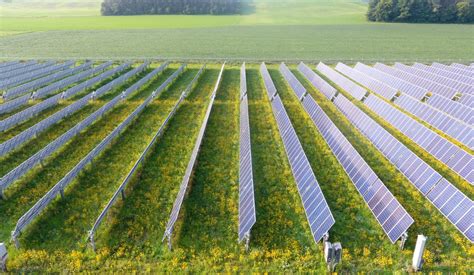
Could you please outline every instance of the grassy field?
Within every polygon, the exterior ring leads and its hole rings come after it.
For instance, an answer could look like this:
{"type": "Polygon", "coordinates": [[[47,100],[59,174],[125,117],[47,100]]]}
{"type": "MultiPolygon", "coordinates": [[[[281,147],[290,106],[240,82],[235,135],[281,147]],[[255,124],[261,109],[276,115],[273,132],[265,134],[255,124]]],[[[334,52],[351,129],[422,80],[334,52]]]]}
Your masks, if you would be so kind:
{"type": "Polygon", "coordinates": [[[203,59],[304,60],[451,60],[474,61],[473,39],[474,25],[395,24],[371,23],[365,21],[366,4],[358,0],[289,0],[285,1],[265,0],[255,0],[253,6],[247,9],[243,15],[219,16],[133,16],[103,17],[99,16],[100,1],[50,0],[46,2],[35,0],[12,0],[12,3],[0,2],[0,13],[2,17],[0,28],[0,50],[2,59],[23,58],[112,58],[117,59],[138,58],[203,59]]]}

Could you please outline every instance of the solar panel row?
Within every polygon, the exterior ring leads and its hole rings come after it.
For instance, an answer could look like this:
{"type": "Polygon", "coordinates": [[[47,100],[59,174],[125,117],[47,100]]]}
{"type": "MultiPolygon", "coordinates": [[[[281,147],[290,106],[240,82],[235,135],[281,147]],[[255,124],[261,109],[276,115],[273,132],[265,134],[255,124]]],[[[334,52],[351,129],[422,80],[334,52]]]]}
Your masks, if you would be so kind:
{"type": "MultiPolygon", "coordinates": [[[[143,152],[141,154],[139,158],[134,165],[112,196],[96,220],[88,234],[88,238],[94,250],[95,250],[95,235],[100,225],[110,209],[120,195],[125,199],[125,190],[130,180],[137,170],[139,166],[144,160],[147,154],[150,150],[156,141],[163,133],[165,129],[169,122],[176,112],[181,103],[184,99],[186,97],[186,93],[183,92],[179,99],[175,104],[170,112],[143,152]]],[[[155,90],[142,104],[142,106],[147,106],[154,98],[158,97],[165,88],[172,82],[184,71],[185,65],[183,65],[180,69],[167,80],[164,85],[161,85],[159,89],[155,90]]]]}
{"type": "Polygon", "coordinates": [[[395,63],[394,67],[398,69],[423,78],[445,86],[458,92],[471,94],[474,93],[474,88],[468,84],[463,83],[452,79],[441,76],[413,67],[408,66],[401,63],[395,63]]]}
{"type": "Polygon", "coordinates": [[[446,98],[438,95],[434,94],[427,100],[427,104],[428,104],[462,121],[471,126],[474,124],[474,110],[471,108],[455,101],[446,98]]]}
{"type": "Polygon", "coordinates": [[[337,90],[329,84],[322,78],[313,71],[312,69],[302,62],[298,65],[298,68],[299,72],[305,76],[307,80],[309,80],[315,88],[316,88],[320,91],[330,100],[334,98],[337,92],[337,90]]]}
{"type": "MultiPolygon", "coordinates": [[[[42,111],[48,108],[57,104],[62,97],[62,94],[57,94],[35,105],[17,113],[1,121],[0,122],[0,131],[4,131],[32,117],[42,111]]],[[[108,64],[104,63],[105,66],[99,66],[88,70],[80,74],[71,76],[66,79],[46,87],[48,93],[59,90],[65,87],[69,86],[73,83],[79,81],[108,67],[112,63],[108,64]]],[[[41,94],[39,90],[35,95],[41,94]]],[[[43,89],[43,96],[45,91],[43,89]]]]}
{"type": "Polygon", "coordinates": [[[297,97],[301,100],[303,99],[307,92],[305,88],[304,87],[291,72],[287,66],[283,63],[281,63],[279,68],[281,73],[297,95],[297,97]]]}
{"type": "Polygon", "coordinates": [[[76,62],[72,61],[68,61],[68,62],[56,64],[42,69],[15,77],[1,82],[0,85],[0,89],[3,90],[13,89],[14,87],[18,88],[22,86],[27,84],[27,82],[31,82],[56,72],[62,71],[66,69],[71,67],[76,62]]]}
{"type": "Polygon", "coordinates": [[[402,79],[411,83],[422,87],[433,93],[435,93],[451,99],[458,93],[455,90],[440,84],[431,81],[400,70],[396,68],[385,65],[381,63],[376,63],[374,67],[375,68],[386,73],[398,78],[402,79]]]}
{"type": "MultiPolygon", "coordinates": [[[[19,64],[23,64],[18,61],[10,61],[8,62],[4,62],[0,63],[0,72],[4,72],[9,70],[10,67],[13,67],[19,64]]],[[[36,62],[34,61],[28,61],[32,64],[33,64],[36,62]]]]}
{"type": "Polygon", "coordinates": [[[458,102],[471,108],[474,108],[474,97],[473,95],[465,94],[459,98],[458,102]]]}
{"type": "Polygon", "coordinates": [[[3,176],[0,180],[0,195],[3,195],[4,190],[12,184],[16,180],[21,177],[38,164],[52,154],[63,145],[67,143],[71,139],[84,129],[90,125],[119,102],[125,98],[124,94],[120,94],[82,121],[77,124],[65,133],[56,139],[12,170],[3,176]]]}
{"type": "MultiPolygon", "coordinates": [[[[284,146],[298,190],[301,199],[314,241],[319,242],[323,237],[327,235],[331,227],[334,225],[335,221],[307,158],[278,94],[272,97],[271,93],[267,93],[271,102],[273,112],[284,146]]],[[[261,71],[267,71],[266,66],[262,62],[261,71]]],[[[270,74],[262,73],[264,77],[270,74]]],[[[268,83],[271,79],[264,82],[268,83]]]]}
{"type": "Polygon", "coordinates": [[[442,137],[407,115],[398,110],[394,107],[373,95],[370,95],[364,102],[366,106],[400,131],[436,158],[449,167],[459,175],[472,184],[474,184],[474,159],[471,154],[463,150],[451,142],[442,137]]]}
{"type": "Polygon", "coordinates": [[[337,107],[351,122],[354,126],[358,128],[391,163],[425,196],[430,200],[451,223],[468,239],[472,242],[474,241],[474,233],[473,229],[474,215],[470,214],[474,211],[474,203],[466,196],[394,137],[341,94],[339,94],[333,102],[337,107]],[[438,201],[437,190],[443,186],[448,187],[443,201],[438,201]]]}
{"type": "Polygon", "coordinates": [[[212,93],[209,104],[207,108],[206,113],[196,140],[195,145],[193,149],[192,154],[187,167],[182,181],[180,187],[178,194],[174,202],[171,212],[163,237],[163,241],[168,237],[168,245],[171,250],[171,240],[174,227],[179,215],[182,204],[183,203],[187,188],[191,179],[192,172],[194,168],[201,144],[207,127],[207,123],[211,112],[216,94],[222,80],[222,77],[225,66],[225,62],[221,68],[216,84],[212,93]]]}
{"type": "Polygon", "coordinates": [[[250,231],[256,221],[256,217],[254,189],[251,146],[250,131],[248,107],[248,101],[246,80],[245,63],[241,66],[241,79],[240,94],[242,95],[240,105],[240,140],[239,161],[239,226],[238,233],[239,243],[246,239],[246,245],[248,248],[248,243],[250,239],[250,231]]]}
{"type": "MultiPolygon", "coordinates": [[[[368,88],[378,94],[389,100],[393,99],[397,93],[397,89],[395,89],[388,85],[375,79],[370,76],[360,72],[342,63],[338,63],[335,69],[342,73],[368,88]]],[[[361,97],[357,97],[358,100],[361,100],[361,97]]]]}
{"type": "Polygon", "coordinates": [[[449,66],[449,68],[452,70],[459,73],[465,74],[472,78],[474,78],[474,71],[468,67],[461,64],[454,63],[449,66]]]}
{"type": "Polygon", "coordinates": [[[38,62],[33,60],[31,61],[23,62],[13,61],[9,63],[8,62],[4,63],[2,63],[2,65],[0,68],[0,73],[3,73],[29,66],[30,66],[37,63],[38,62]]]}
{"type": "Polygon", "coordinates": [[[427,104],[417,100],[407,95],[402,94],[393,102],[406,111],[414,115],[420,119],[428,123],[432,126],[464,144],[470,148],[474,147],[472,136],[473,136],[472,127],[442,112],[427,104]]]}
{"type": "Polygon", "coordinates": [[[65,98],[69,98],[78,93],[87,89],[91,88],[95,85],[106,79],[110,78],[115,75],[118,74],[127,69],[131,67],[131,63],[124,63],[99,75],[85,81],[68,89],[62,93],[62,97],[65,98]]]}
{"type": "MultiPolygon", "coordinates": [[[[74,113],[78,110],[85,106],[89,101],[89,100],[94,98],[94,93],[92,92],[78,100],[70,105],[39,122],[17,135],[6,141],[0,145],[0,156],[3,156],[8,153],[20,147],[26,142],[36,136],[40,133],[47,129],[52,125],[58,122],[62,119],[74,113]]],[[[104,79],[129,67],[130,63],[124,64],[118,67],[113,70],[106,72],[94,78],[97,79],[89,83],[92,85],[104,79]]],[[[68,97],[79,91],[79,89],[74,92],[68,92],[67,90],[64,94],[68,97]]]]}
{"type": "Polygon", "coordinates": [[[447,78],[452,79],[456,81],[471,85],[474,85],[474,79],[471,78],[462,74],[460,74],[453,72],[448,71],[444,69],[434,67],[419,63],[415,63],[412,67],[428,72],[447,78]]]}
{"type": "Polygon", "coordinates": [[[355,98],[361,100],[367,94],[367,90],[352,81],[339,73],[333,69],[321,62],[320,62],[316,68],[330,80],[350,94],[355,98]]]}
{"type": "Polygon", "coordinates": [[[432,63],[432,67],[443,69],[445,70],[459,74],[462,74],[470,78],[474,78],[474,73],[472,73],[463,69],[450,66],[444,64],[438,63],[434,62],[436,63],[432,63]]]}
{"type": "Polygon", "coordinates": [[[1,73],[0,76],[0,81],[3,81],[9,78],[15,77],[20,75],[44,68],[45,68],[54,64],[54,62],[52,61],[47,61],[49,62],[40,63],[36,63],[26,66],[5,72],[1,73]]]}
{"type": "Polygon", "coordinates": [[[266,70],[266,66],[263,62],[260,67],[260,72],[264,81],[264,85],[265,85],[268,97],[272,99],[277,93],[276,87],[275,86],[267,69],[266,70]]]}
{"type": "Polygon", "coordinates": [[[396,242],[407,230],[414,221],[403,207],[381,181],[330,119],[318,105],[309,93],[304,97],[302,105],[313,121],[316,126],[319,130],[334,154],[360,193],[392,243],[396,242]]]}
{"type": "MultiPolygon", "coordinates": [[[[59,194],[63,195],[65,189],[93,159],[97,156],[131,123],[156,96],[176,78],[184,69],[187,65],[184,65],[171,76],[160,87],[157,91],[151,95],[139,106],[105,138],[93,149],[72,169],[57,183],[48,192],[48,193],[35,203],[35,205],[31,208],[19,219],[15,228],[12,232],[12,239],[18,248],[19,244],[17,239],[20,234],[51,202],[59,194]]],[[[130,95],[130,93],[125,95],[130,95]]]]}
{"type": "Polygon", "coordinates": [[[23,105],[27,104],[30,98],[30,96],[28,93],[27,95],[21,96],[16,98],[12,100],[7,101],[0,105],[0,114],[2,114],[7,113],[16,109],[23,105]]]}
{"type": "Polygon", "coordinates": [[[90,68],[92,66],[92,62],[88,62],[78,66],[62,71],[57,72],[52,74],[38,79],[8,90],[4,94],[4,98],[10,99],[28,92],[41,87],[49,83],[51,83],[61,79],[65,77],[76,73],[90,68]]]}
{"type": "MultiPolygon", "coordinates": [[[[0,157],[21,146],[26,142],[36,136],[43,131],[47,129],[52,125],[64,118],[72,114],[86,105],[93,97],[93,93],[90,93],[63,109],[55,113],[39,122],[15,136],[1,144],[0,145],[0,157]]],[[[100,81],[113,75],[129,67],[129,64],[124,64],[93,78],[95,79],[87,80],[88,84],[86,85],[81,84],[74,87],[63,93],[63,97],[67,98],[82,90],[95,84],[100,81]],[[76,89],[77,86],[81,86],[81,89],[76,89]]]]}
{"type": "Polygon", "coordinates": [[[47,96],[71,85],[75,83],[83,80],[99,72],[103,71],[112,65],[112,61],[108,61],[110,62],[103,63],[95,67],[93,67],[87,70],[71,76],[67,77],[35,91],[32,94],[32,98],[43,98],[47,96]]]}
{"type": "Polygon", "coordinates": [[[391,86],[392,88],[407,94],[419,100],[424,99],[428,93],[428,90],[419,86],[413,84],[373,68],[362,63],[358,62],[354,68],[356,70],[380,81],[385,83],[387,85],[391,86]]]}

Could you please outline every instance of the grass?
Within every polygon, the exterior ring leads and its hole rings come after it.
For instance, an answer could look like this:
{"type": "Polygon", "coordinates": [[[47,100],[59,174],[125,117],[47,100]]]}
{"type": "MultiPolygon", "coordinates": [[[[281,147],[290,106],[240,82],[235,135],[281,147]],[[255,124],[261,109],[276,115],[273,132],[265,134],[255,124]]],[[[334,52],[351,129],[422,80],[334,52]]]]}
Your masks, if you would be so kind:
{"type": "Polygon", "coordinates": [[[98,17],[98,8],[88,2],[74,2],[59,0],[52,0],[46,4],[34,0],[23,1],[13,0],[13,4],[0,3],[0,10],[3,16],[0,28],[0,50],[4,53],[0,59],[63,58],[121,59],[144,58],[188,59],[209,59],[292,60],[389,60],[393,61],[414,60],[459,60],[467,62],[474,60],[474,52],[471,48],[473,25],[400,24],[370,23],[365,20],[366,5],[360,1],[342,0],[335,1],[319,0],[290,0],[284,1],[256,0],[254,7],[240,15],[220,16],[193,16],[171,15],[98,17]],[[84,13],[84,7],[89,7],[89,13],[84,13]]]}
{"type": "MultiPolygon", "coordinates": [[[[184,102],[127,187],[125,200],[119,199],[96,234],[97,253],[87,247],[87,232],[103,207],[133,164],[199,67],[192,64],[171,87],[151,104],[66,190],[66,198],[54,201],[20,238],[22,248],[17,250],[10,246],[8,268],[13,272],[103,271],[122,272],[234,272],[238,271],[249,272],[326,272],[321,245],[313,242],[298,193],[257,64],[248,64],[247,76],[257,221],[251,232],[250,252],[237,242],[238,214],[239,66],[227,64],[213,108],[188,193],[174,232],[172,252],[161,241],[168,218],[191,153],[219,71],[219,64],[209,64],[194,90],[184,102]]],[[[402,272],[408,270],[417,233],[428,235],[424,271],[466,272],[472,269],[473,247],[370,143],[328,100],[298,73],[293,70],[319,104],[416,221],[409,231],[409,240],[403,252],[390,242],[312,122],[274,65],[269,65],[270,72],[320,185],[336,220],[336,224],[330,232],[330,240],[343,242],[344,254],[340,272],[402,272]]],[[[173,64],[148,86],[141,89],[82,133],[46,162],[43,168],[36,169],[8,190],[8,199],[0,204],[1,219],[0,240],[7,240],[16,220],[23,213],[117,125],[177,68],[179,64],[173,64]]],[[[56,135],[97,107],[93,103],[86,112],[81,111],[48,130],[48,135],[56,135]]],[[[0,159],[2,170],[14,160],[0,159]]],[[[25,154],[34,149],[33,143],[20,150],[25,154]]],[[[39,136],[36,140],[46,143],[47,137],[39,136]]],[[[111,98],[118,91],[105,95],[111,98]]]]}

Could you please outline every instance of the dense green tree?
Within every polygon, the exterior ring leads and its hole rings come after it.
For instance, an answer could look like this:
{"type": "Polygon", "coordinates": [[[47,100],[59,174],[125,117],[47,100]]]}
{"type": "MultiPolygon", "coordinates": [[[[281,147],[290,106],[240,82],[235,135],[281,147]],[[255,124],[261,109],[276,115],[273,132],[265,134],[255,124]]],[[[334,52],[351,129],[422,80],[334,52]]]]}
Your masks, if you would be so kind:
{"type": "Polygon", "coordinates": [[[102,15],[128,15],[151,14],[217,14],[237,14],[241,13],[242,0],[105,0],[102,4],[101,11],[102,15]]]}
{"type": "Polygon", "coordinates": [[[368,7],[367,17],[369,21],[398,22],[412,22],[423,23],[427,22],[438,23],[470,23],[474,22],[474,0],[370,0],[368,7]]]}

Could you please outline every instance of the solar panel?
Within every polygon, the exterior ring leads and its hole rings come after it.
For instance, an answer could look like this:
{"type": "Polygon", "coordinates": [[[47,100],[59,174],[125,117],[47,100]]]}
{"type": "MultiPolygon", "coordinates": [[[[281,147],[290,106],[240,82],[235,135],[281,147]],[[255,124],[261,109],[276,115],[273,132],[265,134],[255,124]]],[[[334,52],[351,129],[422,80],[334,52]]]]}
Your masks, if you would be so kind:
{"type": "Polygon", "coordinates": [[[426,101],[428,104],[462,121],[471,126],[474,124],[474,111],[473,109],[455,101],[446,98],[438,95],[434,94],[426,101]]]}
{"type": "Polygon", "coordinates": [[[305,96],[307,92],[305,88],[291,72],[287,66],[283,63],[281,63],[279,69],[280,67],[280,72],[281,72],[285,79],[295,92],[300,100],[305,96]]]}
{"type": "Polygon", "coordinates": [[[0,73],[4,73],[19,69],[33,65],[37,63],[36,61],[32,61],[22,62],[14,61],[10,63],[3,63],[0,69],[0,73]]]}
{"type": "MultiPolygon", "coordinates": [[[[0,85],[0,89],[4,90],[13,89],[18,89],[21,87],[28,87],[33,84],[30,83],[35,83],[44,77],[45,79],[48,75],[65,70],[71,67],[75,62],[73,61],[68,61],[68,62],[57,64],[35,71],[15,77],[1,82],[0,85]]],[[[8,99],[8,97],[6,97],[4,92],[4,97],[8,99]]]]}
{"type": "MultiPolygon", "coordinates": [[[[334,225],[335,221],[307,158],[299,140],[287,114],[282,102],[278,94],[272,97],[268,93],[274,115],[285,149],[298,190],[312,234],[314,241],[318,242],[327,235],[331,227],[334,225]]],[[[262,62],[261,71],[267,71],[266,66],[262,62]]],[[[265,72],[261,75],[268,75],[265,72]]]]}
{"type": "MultiPolygon", "coordinates": [[[[0,156],[3,156],[13,150],[18,148],[31,139],[50,127],[52,125],[64,118],[71,115],[86,105],[94,96],[94,92],[91,92],[73,103],[30,127],[19,134],[0,144],[0,156]]],[[[76,86],[63,93],[63,97],[67,98],[88,87],[92,86],[98,82],[115,74],[129,67],[129,64],[124,64],[114,69],[106,72],[88,81],[88,85],[83,85],[84,83],[76,86]],[[77,86],[82,86],[78,90],[77,86]]]]}
{"type": "Polygon", "coordinates": [[[474,79],[474,73],[467,71],[463,69],[450,66],[444,65],[446,64],[436,63],[436,62],[431,64],[432,67],[439,68],[452,72],[458,73],[474,79]]]}
{"type": "MultiPolygon", "coordinates": [[[[65,133],[50,143],[45,147],[3,176],[0,180],[0,196],[3,197],[3,191],[8,187],[16,180],[21,177],[38,164],[52,154],[63,145],[65,144],[80,132],[90,125],[127,96],[128,95],[120,94],[113,99],[82,121],[77,124],[65,133]]],[[[137,72],[146,68],[141,66],[133,71],[137,72]]],[[[130,78],[133,75],[129,75],[130,78]]]]}
{"type": "Polygon", "coordinates": [[[37,70],[53,65],[54,63],[53,61],[49,61],[49,62],[33,64],[5,72],[1,73],[0,76],[0,81],[4,81],[6,79],[14,77],[37,70]]]}
{"type": "MultiPolygon", "coordinates": [[[[93,249],[95,250],[95,235],[100,225],[110,209],[118,198],[120,196],[125,200],[125,190],[130,180],[137,170],[139,166],[144,160],[148,152],[156,141],[163,133],[167,125],[174,115],[178,109],[181,103],[188,94],[184,91],[154,136],[140,156],[132,168],[117,189],[102,211],[99,215],[91,229],[88,234],[88,239],[90,242],[93,249]]],[[[165,85],[161,85],[160,88],[153,93],[148,97],[142,105],[146,106],[164,90],[184,69],[186,65],[183,65],[180,69],[165,82],[165,85]]],[[[201,71],[197,73],[200,74],[201,71]]]]}
{"type": "Polygon", "coordinates": [[[472,148],[472,134],[473,136],[472,127],[427,104],[417,100],[407,95],[402,94],[393,102],[398,106],[422,120],[428,123],[432,126],[471,148],[472,148]]]}
{"type": "MultiPolygon", "coordinates": [[[[356,81],[378,94],[389,100],[390,100],[397,94],[397,90],[390,86],[385,84],[370,76],[356,70],[342,63],[338,63],[335,69],[356,81]]],[[[359,96],[355,99],[361,100],[363,98],[359,96]]]]}
{"type": "Polygon", "coordinates": [[[250,132],[247,89],[246,81],[245,62],[241,68],[241,84],[240,88],[242,97],[240,104],[240,141],[239,164],[239,227],[238,234],[239,242],[246,241],[247,249],[250,238],[250,231],[256,221],[256,216],[254,192],[251,145],[250,132]]]}
{"type": "Polygon", "coordinates": [[[440,161],[448,166],[456,173],[472,184],[474,184],[474,174],[470,175],[470,171],[468,163],[474,163],[474,158],[470,154],[418,122],[389,104],[378,98],[374,95],[370,95],[364,102],[366,106],[409,138],[440,161]],[[464,166],[457,165],[461,160],[464,164],[464,166]]]}
{"type": "Polygon", "coordinates": [[[373,78],[378,80],[390,86],[394,89],[398,90],[420,100],[426,97],[429,91],[426,89],[403,80],[371,67],[359,62],[358,62],[354,68],[356,70],[367,75],[369,75],[373,78]]]}
{"type": "Polygon", "coordinates": [[[45,85],[56,81],[65,77],[87,69],[92,66],[92,61],[87,63],[83,64],[73,68],[58,72],[38,79],[8,90],[3,94],[4,98],[10,99],[23,94],[30,91],[41,87],[45,85]]]}
{"type": "MultiPolygon", "coordinates": [[[[120,135],[123,131],[144,109],[163,89],[161,89],[151,95],[139,106],[92,150],[72,169],[54,186],[31,208],[19,219],[15,228],[12,232],[12,239],[18,248],[19,244],[17,239],[20,233],[45,209],[58,194],[62,195],[65,189],[93,159],[101,153],[116,137],[120,135]]],[[[159,87],[167,87],[184,69],[187,65],[182,65],[178,71],[174,74],[163,84],[159,87]]]]}
{"type": "Polygon", "coordinates": [[[222,77],[225,66],[225,62],[221,68],[218,78],[210,99],[203,122],[202,122],[200,130],[193,149],[192,154],[187,167],[182,181],[180,187],[178,194],[174,202],[173,206],[164,234],[162,241],[164,241],[167,237],[170,250],[171,248],[171,240],[174,227],[179,215],[182,204],[183,203],[187,188],[191,179],[192,172],[194,168],[201,144],[207,127],[207,123],[211,112],[216,94],[222,80],[222,77]]]}
{"type": "Polygon", "coordinates": [[[474,85],[474,79],[471,78],[467,76],[457,73],[448,71],[444,69],[433,67],[423,64],[419,63],[415,63],[412,67],[428,72],[435,74],[439,76],[444,76],[442,77],[449,78],[466,84],[473,85],[474,85]]]}
{"type": "Polygon", "coordinates": [[[396,199],[393,195],[383,184],[377,176],[330,119],[318,105],[311,95],[306,95],[303,100],[302,105],[322,135],[334,154],[369,207],[386,234],[393,243],[405,234],[408,229],[414,221],[413,219],[396,199]]]}
{"type": "Polygon", "coordinates": [[[471,108],[474,108],[474,95],[471,95],[465,94],[460,97],[458,102],[462,104],[471,108]]]}
{"type": "Polygon", "coordinates": [[[367,90],[355,83],[351,80],[347,78],[328,66],[321,62],[320,62],[316,68],[330,80],[357,99],[360,100],[367,94],[367,90]]]}
{"type": "Polygon", "coordinates": [[[422,87],[433,93],[439,94],[448,98],[452,98],[458,93],[455,90],[440,84],[431,81],[414,75],[404,71],[402,71],[396,68],[385,65],[381,63],[376,63],[374,67],[377,69],[386,73],[422,87]]]}
{"type": "Polygon", "coordinates": [[[356,127],[369,139],[372,143],[422,194],[427,197],[464,236],[472,242],[474,242],[474,237],[465,224],[471,227],[474,220],[472,215],[468,216],[459,217],[459,215],[452,215],[454,212],[463,210],[464,205],[460,204],[464,201],[469,210],[474,207],[474,203],[460,191],[445,179],[437,172],[411,151],[361,110],[341,94],[335,98],[334,103],[341,113],[343,113],[351,122],[356,127]],[[441,187],[442,185],[449,186],[450,194],[456,195],[458,203],[454,205],[448,214],[444,213],[442,209],[435,204],[435,199],[439,196],[435,196],[437,188],[441,187]]]}
{"type": "Polygon", "coordinates": [[[395,63],[395,67],[401,70],[434,82],[438,83],[456,91],[464,93],[468,93],[470,94],[474,93],[474,89],[471,85],[456,81],[456,80],[437,75],[430,72],[427,72],[423,70],[405,65],[401,63],[395,63]]]}
{"type": "MultiPolygon", "coordinates": [[[[4,72],[9,70],[9,67],[11,67],[15,66],[19,64],[22,64],[18,61],[11,61],[7,62],[4,62],[0,63],[0,72],[4,72]]],[[[31,63],[35,63],[35,61],[30,61],[31,63]]]]}
{"type": "Polygon", "coordinates": [[[336,96],[337,90],[328,83],[322,78],[318,75],[309,67],[305,64],[302,62],[298,65],[298,69],[306,78],[306,79],[310,81],[314,87],[320,91],[330,100],[336,96]]]}
{"type": "MultiPolygon", "coordinates": [[[[19,112],[1,121],[0,122],[0,131],[4,131],[32,117],[40,112],[57,104],[62,97],[60,93],[37,104],[19,112]]],[[[47,93],[53,92],[68,86],[77,81],[79,81],[107,67],[112,63],[108,64],[104,64],[108,66],[99,66],[86,71],[76,76],[71,76],[75,79],[68,79],[64,80],[65,82],[61,81],[60,85],[55,84],[45,87],[47,89],[47,93]]],[[[45,92],[38,91],[34,94],[39,95],[44,95],[45,92]]]]}

